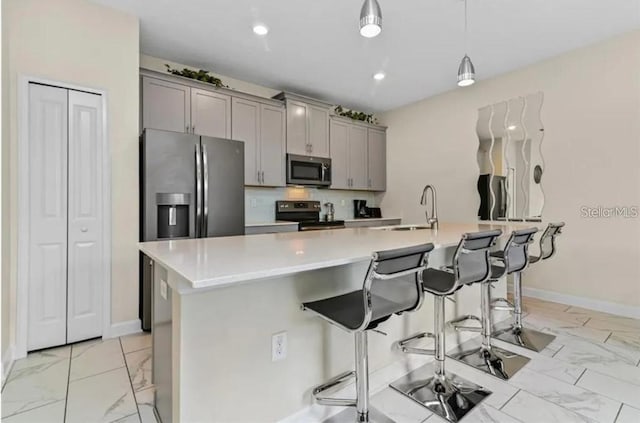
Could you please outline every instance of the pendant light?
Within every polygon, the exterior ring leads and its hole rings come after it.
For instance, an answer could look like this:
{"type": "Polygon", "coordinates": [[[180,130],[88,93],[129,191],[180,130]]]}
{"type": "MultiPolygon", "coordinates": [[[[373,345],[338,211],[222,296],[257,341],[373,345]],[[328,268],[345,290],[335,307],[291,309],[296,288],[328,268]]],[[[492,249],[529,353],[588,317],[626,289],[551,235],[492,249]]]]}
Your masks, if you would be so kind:
{"type": "Polygon", "coordinates": [[[465,11],[465,55],[462,60],[459,66],[458,73],[457,81],[458,86],[463,87],[472,85],[475,81],[475,70],[470,58],[466,53],[467,47],[467,40],[468,36],[467,31],[467,0],[464,1],[465,11]]]}
{"type": "Polygon", "coordinates": [[[380,6],[377,0],[364,0],[361,10],[360,17],[360,33],[363,37],[370,38],[377,36],[381,32],[382,26],[382,15],[380,6]]]}

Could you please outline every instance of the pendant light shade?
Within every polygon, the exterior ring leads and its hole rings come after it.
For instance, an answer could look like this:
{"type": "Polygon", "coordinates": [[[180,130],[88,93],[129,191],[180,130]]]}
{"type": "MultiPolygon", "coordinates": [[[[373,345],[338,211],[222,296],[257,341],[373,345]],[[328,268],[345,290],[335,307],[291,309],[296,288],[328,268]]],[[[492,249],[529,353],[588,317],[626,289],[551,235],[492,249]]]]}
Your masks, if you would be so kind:
{"type": "Polygon", "coordinates": [[[465,54],[459,66],[457,80],[458,86],[462,87],[472,85],[475,81],[475,70],[473,65],[469,56],[465,54]]]}
{"type": "Polygon", "coordinates": [[[465,50],[465,55],[462,60],[459,66],[457,78],[457,82],[458,86],[463,87],[469,86],[475,83],[475,70],[470,58],[466,53],[467,47],[468,30],[467,7],[467,0],[464,0],[464,28],[465,50]]]}
{"type": "Polygon", "coordinates": [[[370,38],[377,36],[381,32],[382,26],[382,15],[380,6],[377,0],[364,0],[360,15],[360,33],[363,37],[370,38]]]}

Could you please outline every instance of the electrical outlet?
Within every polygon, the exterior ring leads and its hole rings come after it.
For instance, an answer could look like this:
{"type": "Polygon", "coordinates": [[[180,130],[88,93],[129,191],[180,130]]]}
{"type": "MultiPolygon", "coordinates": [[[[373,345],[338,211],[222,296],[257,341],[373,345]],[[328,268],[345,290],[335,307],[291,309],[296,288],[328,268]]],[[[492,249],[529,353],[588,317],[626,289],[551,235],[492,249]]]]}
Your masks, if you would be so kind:
{"type": "Polygon", "coordinates": [[[167,291],[168,289],[167,282],[161,279],[160,284],[160,293],[161,297],[165,300],[167,300],[167,291]]]}
{"type": "Polygon", "coordinates": [[[250,203],[252,208],[256,208],[257,206],[257,200],[254,198],[253,197],[250,201],[250,203]]]}
{"type": "Polygon", "coordinates": [[[287,332],[283,331],[272,335],[272,360],[273,362],[282,360],[286,358],[287,354],[287,332]]]}
{"type": "Polygon", "coordinates": [[[343,198],[341,201],[341,206],[345,206],[345,201],[343,198]]]}

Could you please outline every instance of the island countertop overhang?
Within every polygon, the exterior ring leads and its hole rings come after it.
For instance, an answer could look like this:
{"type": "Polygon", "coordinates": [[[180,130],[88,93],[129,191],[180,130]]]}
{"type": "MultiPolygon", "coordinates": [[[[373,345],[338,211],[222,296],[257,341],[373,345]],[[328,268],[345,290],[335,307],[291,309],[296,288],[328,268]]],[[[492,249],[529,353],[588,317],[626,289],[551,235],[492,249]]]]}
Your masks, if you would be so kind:
{"type": "Polygon", "coordinates": [[[457,245],[463,233],[494,229],[502,229],[505,234],[512,230],[526,226],[540,226],[533,223],[502,222],[478,223],[441,223],[438,230],[425,229],[410,231],[397,231],[367,228],[356,228],[336,230],[282,233],[212,238],[189,239],[145,242],[139,244],[140,250],[152,259],[188,282],[188,286],[181,287],[181,292],[220,288],[261,279],[266,279],[319,269],[356,263],[370,260],[372,252],[431,242],[438,248],[457,245]]]}

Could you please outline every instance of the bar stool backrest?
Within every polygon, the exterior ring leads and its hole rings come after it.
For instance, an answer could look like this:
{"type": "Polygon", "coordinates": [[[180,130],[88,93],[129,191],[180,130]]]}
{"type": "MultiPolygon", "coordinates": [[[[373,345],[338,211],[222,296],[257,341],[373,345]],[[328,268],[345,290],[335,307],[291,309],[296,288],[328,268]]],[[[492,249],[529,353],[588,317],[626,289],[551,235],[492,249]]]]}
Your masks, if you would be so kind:
{"type": "Polygon", "coordinates": [[[455,291],[461,284],[470,284],[484,281],[488,279],[491,273],[489,250],[495,243],[498,237],[503,233],[500,229],[463,234],[461,240],[456,249],[453,260],[453,266],[456,283],[452,291],[455,291]]]}
{"type": "Polygon", "coordinates": [[[504,250],[505,273],[509,274],[522,271],[527,267],[529,261],[528,246],[533,242],[535,233],[539,232],[536,227],[518,230],[514,230],[505,245],[504,250]]]}
{"type": "Polygon", "coordinates": [[[383,294],[381,295],[397,304],[399,309],[393,312],[410,311],[419,308],[423,300],[422,272],[426,269],[428,254],[435,246],[431,243],[376,252],[372,253],[372,260],[363,285],[363,292],[365,300],[365,318],[361,327],[368,326],[373,315],[379,315],[379,310],[373,310],[371,300],[371,292],[375,282],[375,289],[383,294]]]}
{"type": "Polygon", "coordinates": [[[556,252],[555,239],[561,232],[562,228],[565,226],[565,222],[559,222],[557,223],[549,223],[549,224],[543,233],[540,239],[540,258],[543,260],[547,259],[553,256],[556,252]]]}

